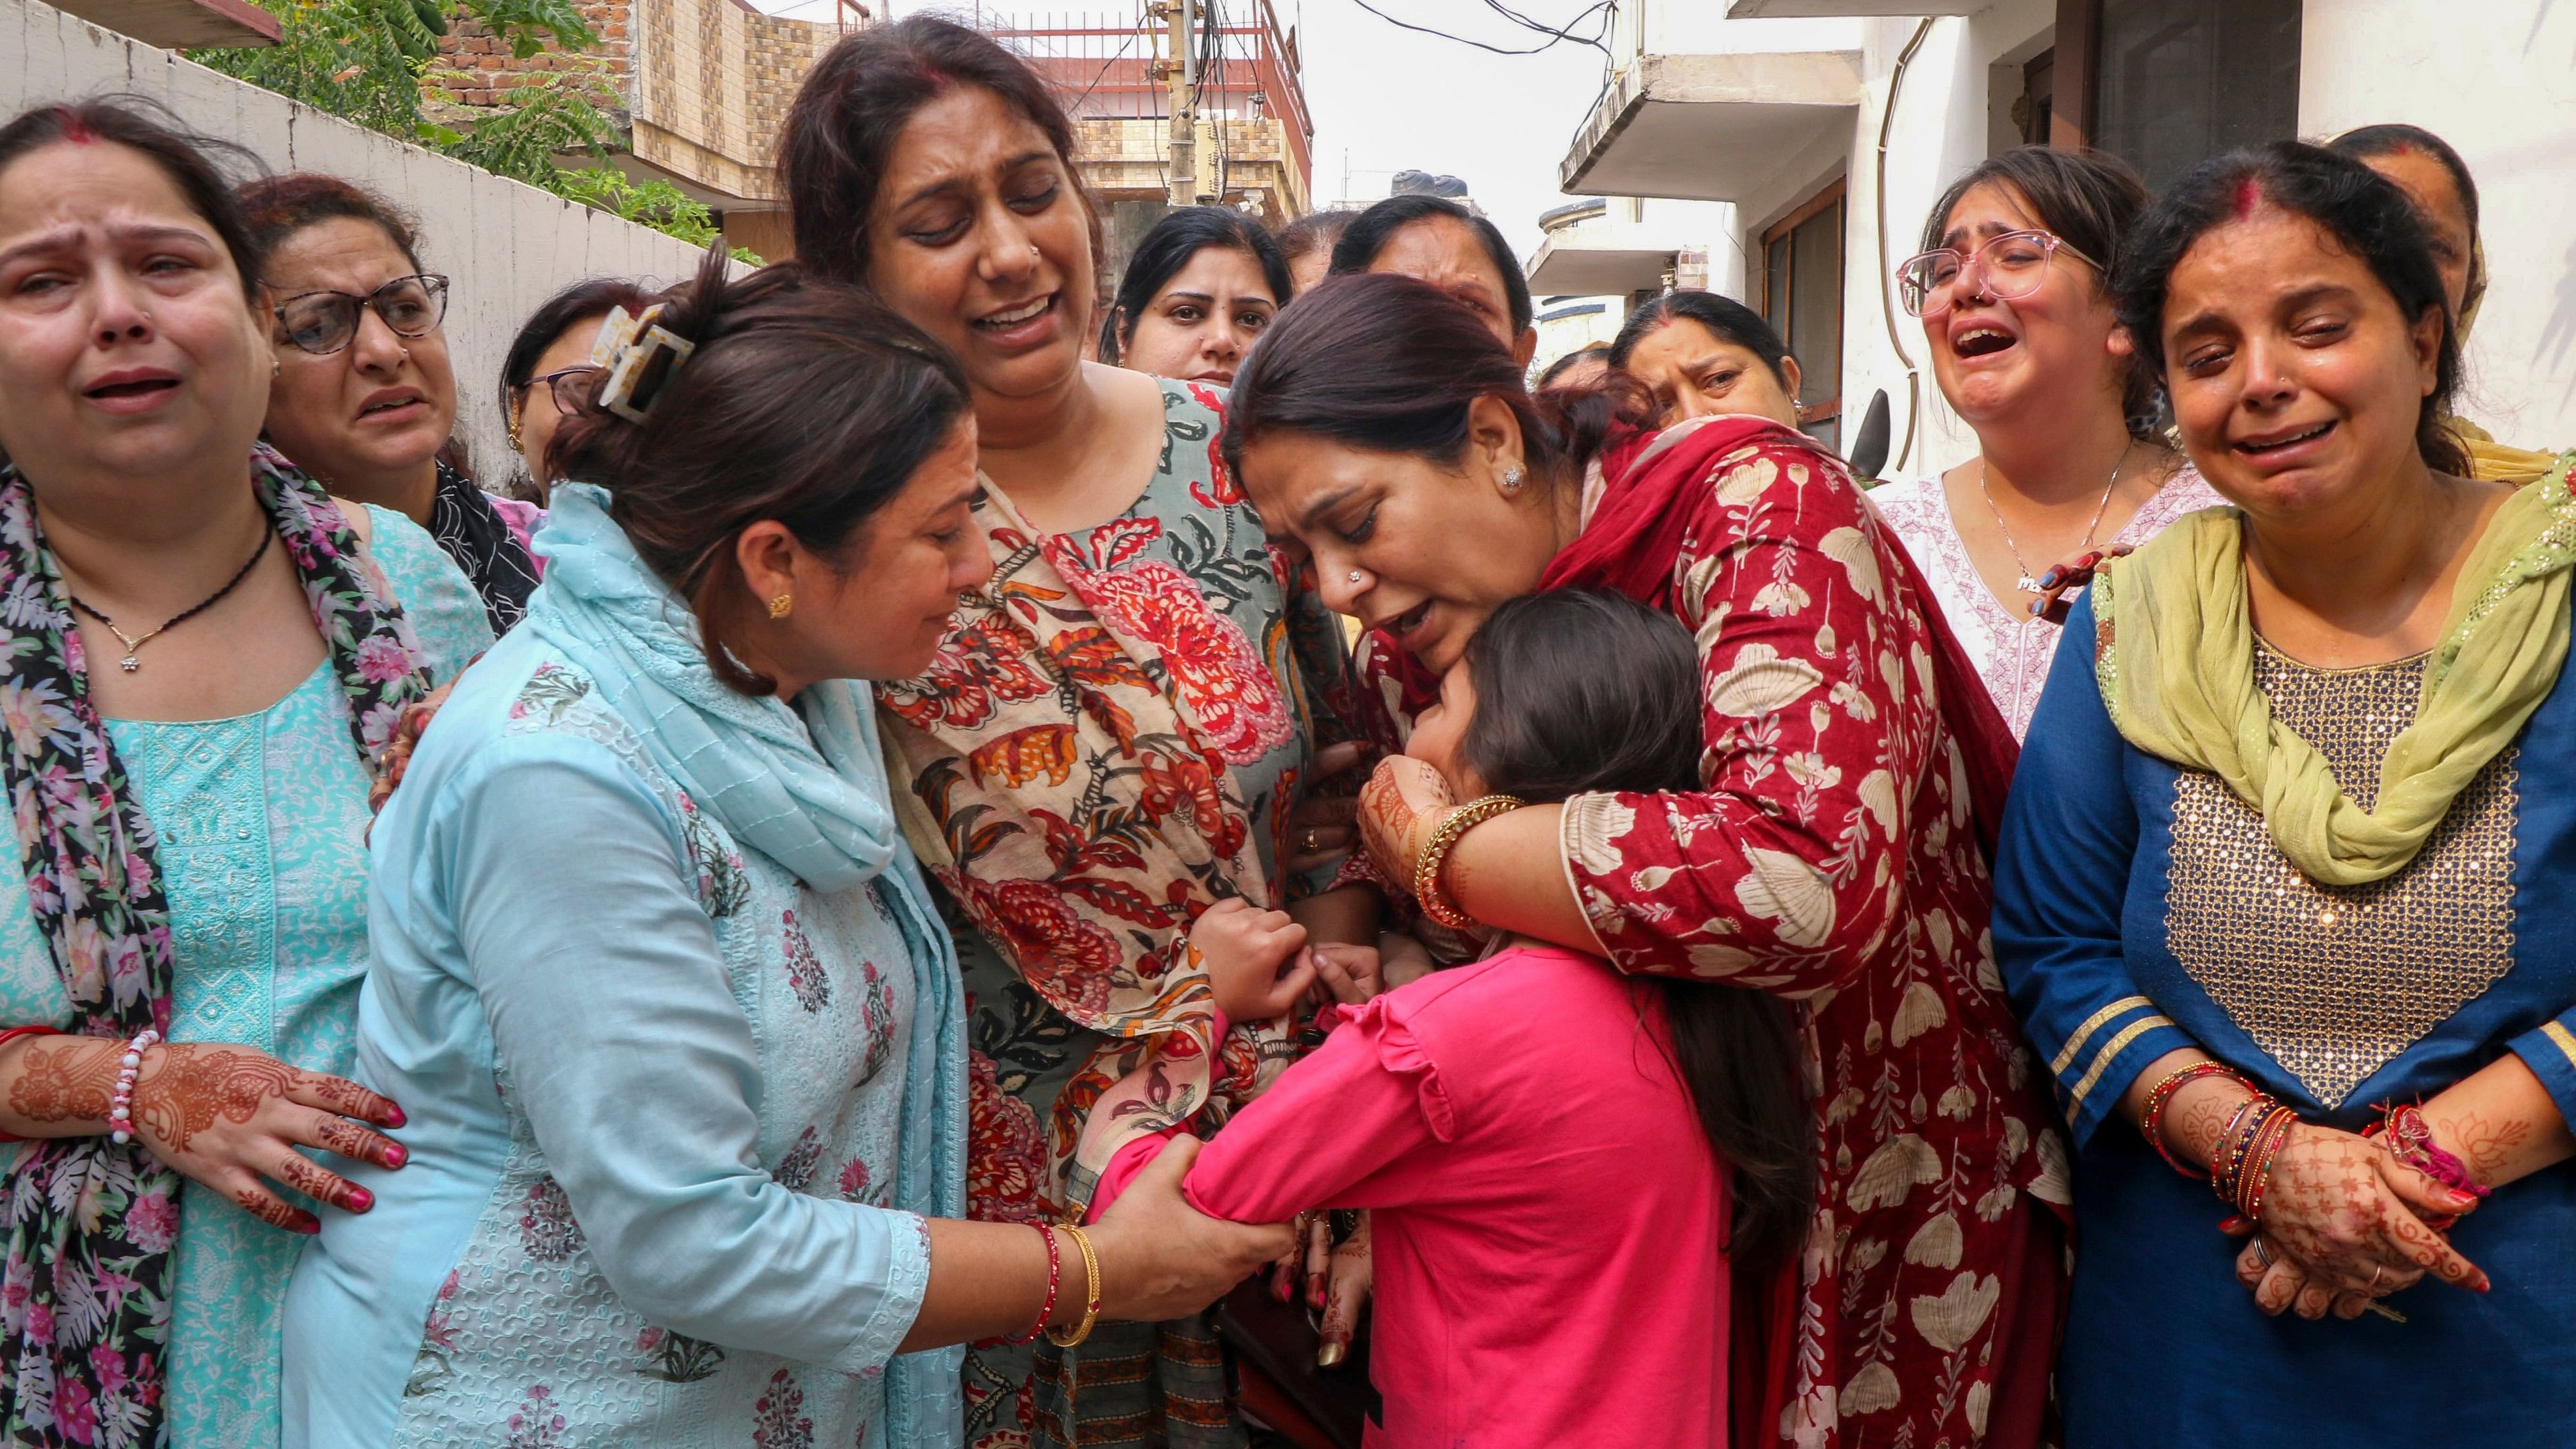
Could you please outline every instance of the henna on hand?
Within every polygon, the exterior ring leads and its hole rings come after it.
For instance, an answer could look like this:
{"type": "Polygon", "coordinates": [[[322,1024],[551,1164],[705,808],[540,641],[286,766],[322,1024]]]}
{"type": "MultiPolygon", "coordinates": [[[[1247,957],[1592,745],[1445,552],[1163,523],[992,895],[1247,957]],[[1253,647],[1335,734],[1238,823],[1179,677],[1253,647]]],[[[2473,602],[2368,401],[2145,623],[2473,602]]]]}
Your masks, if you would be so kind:
{"type": "Polygon", "coordinates": [[[345,1157],[387,1168],[400,1168],[407,1160],[407,1151],[401,1145],[338,1116],[325,1116],[316,1127],[311,1144],[345,1157]]]}
{"type": "Polygon", "coordinates": [[[32,1123],[103,1123],[108,1120],[123,1045],[97,1038],[64,1038],[58,1043],[40,1042],[23,1049],[19,1074],[9,1090],[9,1106],[22,1120],[32,1123]]]}
{"type": "Polygon", "coordinates": [[[319,1234],[319,1222],[312,1214],[291,1207],[270,1193],[254,1188],[242,1188],[233,1193],[233,1201],[251,1216],[278,1228],[309,1235],[319,1234]]]}
{"type": "Polygon", "coordinates": [[[1381,874],[1400,889],[1409,890],[1420,856],[1441,814],[1455,805],[1445,782],[1430,764],[1403,756],[1391,756],[1381,762],[1361,793],[1359,819],[1364,844],[1381,874]]]}
{"type": "Polygon", "coordinates": [[[276,1180],[314,1200],[349,1212],[362,1212],[373,1206],[372,1194],[327,1171],[303,1156],[290,1150],[281,1159],[272,1175],[276,1180]]]}
{"type": "Polygon", "coordinates": [[[266,1100],[285,1096],[302,1072],[254,1049],[213,1046],[172,1046],[158,1049],[159,1062],[149,1062],[134,1091],[133,1118],[151,1140],[172,1153],[188,1153],[195,1138],[220,1120],[237,1125],[248,1123],[266,1100]]]}
{"type": "Polygon", "coordinates": [[[405,1125],[407,1119],[398,1104],[349,1080],[328,1074],[305,1072],[299,1073],[295,1091],[289,1093],[305,1103],[347,1117],[352,1117],[381,1126],[398,1127],[405,1125]]]}
{"type": "Polygon", "coordinates": [[[2354,1134],[2303,1124],[2293,1129],[2271,1165],[2262,1226],[2265,1234],[2313,1272],[2323,1292],[2368,1292],[2412,1268],[2434,1272],[2450,1283],[2484,1292],[2486,1276],[2452,1249],[2446,1239],[2425,1224],[2389,1187],[2381,1167],[2384,1151],[2354,1134]]]}

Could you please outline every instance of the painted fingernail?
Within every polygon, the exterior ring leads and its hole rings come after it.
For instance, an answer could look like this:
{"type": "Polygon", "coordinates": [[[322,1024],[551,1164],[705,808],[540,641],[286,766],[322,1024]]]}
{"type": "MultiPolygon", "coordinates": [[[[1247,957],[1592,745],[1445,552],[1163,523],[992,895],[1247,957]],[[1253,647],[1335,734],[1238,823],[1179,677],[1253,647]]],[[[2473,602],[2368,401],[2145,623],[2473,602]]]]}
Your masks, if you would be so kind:
{"type": "Polygon", "coordinates": [[[2220,1222],[2219,1226],[2221,1233],[2232,1233],[2240,1231],[2250,1226],[2249,1221],[2240,1215],[2230,1214],[2220,1222]]]}
{"type": "Polygon", "coordinates": [[[1327,1340],[1323,1343],[1318,1351],[1316,1361],[1319,1368],[1332,1368],[1343,1362],[1347,1352],[1346,1346],[1340,1342],[1327,1340]]]}
{"type": "Polygon", "coordinates": [[[397,1128],[407,1125],[407,1117],[399,1105],[389,1102],[386,1124],[397,1128]]]}
{"type": "Polygon", "coordinates": [[[289,1224],[291,1230],[306,1235],[318,1235],[322,1229],[318,1219],[306,1214],[299,1214],[296,1220],[289,1224]]]}
{"type": "Polygon", "coordinates": [[[346,1195],[345,1205],[348,1210],[354,1212],[365,1212],[373,1207],[375,1200],[371,1192],[363,1188],[352,1187],[346,1195]]]}
{"type": "Polygon", "coordinates": [[[405,1165],[408,1159],[408,1150],[397,1143],[387,1148],[384,1155],[384,1165],[390,1168],[399,1168],[405,1165]]]}

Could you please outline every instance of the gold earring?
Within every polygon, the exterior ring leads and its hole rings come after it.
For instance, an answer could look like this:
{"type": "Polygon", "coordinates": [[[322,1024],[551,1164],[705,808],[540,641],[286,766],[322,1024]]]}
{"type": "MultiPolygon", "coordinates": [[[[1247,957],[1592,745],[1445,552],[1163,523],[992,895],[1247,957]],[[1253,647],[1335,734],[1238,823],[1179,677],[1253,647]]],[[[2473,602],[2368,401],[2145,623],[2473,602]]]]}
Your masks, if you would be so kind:
{"type": "Polygon", "coordinates": [[[793,606],[792,592],[783,592],[768,601],[766,606],[770,618],[774,620],[785,619],[790,613],[793,606]]]}

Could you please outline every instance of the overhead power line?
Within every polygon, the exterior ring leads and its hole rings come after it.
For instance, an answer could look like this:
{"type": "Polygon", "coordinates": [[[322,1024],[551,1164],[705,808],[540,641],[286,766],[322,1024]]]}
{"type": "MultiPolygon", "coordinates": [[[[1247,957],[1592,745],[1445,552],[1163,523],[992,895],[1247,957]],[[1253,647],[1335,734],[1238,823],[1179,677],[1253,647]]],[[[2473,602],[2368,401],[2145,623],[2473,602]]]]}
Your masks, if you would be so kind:
{"type": "Polygon", "coordinates": [[[1606,58],[1609,54],[1606,39],[1611,14],[1616,8],[1617,0],[1596,0],[1562,27],[1548,26],[1513,11],[1496,0],[1484,0],[1488,8],[1515,25],[1549,38],[1537,45],[1517,50],[1397,18],[1367,0],[1353,0],[1360,8],[1390,24],[1409,31],[1430,35],[1499,55],[1513,56],[1538,54],[1568,40],[1601,50],[1606,58]],[[1596,15],[1602,17],[1599,31],[1591,37],[1572,34],[1573,28],[1596,15]]]}

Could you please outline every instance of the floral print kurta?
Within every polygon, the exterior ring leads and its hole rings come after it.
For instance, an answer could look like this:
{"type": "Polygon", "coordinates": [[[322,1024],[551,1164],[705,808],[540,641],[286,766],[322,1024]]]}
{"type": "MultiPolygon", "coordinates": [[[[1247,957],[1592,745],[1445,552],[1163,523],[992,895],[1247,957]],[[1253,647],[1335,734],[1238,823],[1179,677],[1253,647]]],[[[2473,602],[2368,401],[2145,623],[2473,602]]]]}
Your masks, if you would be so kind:
{"type": "Polygon", "coordinates": [[[1697,633],[1705,683],[1702,793],[1577,796],[1564,812],[1565,864],[1603,949],[1623,970],[1731,981],[1801,1001],[1822,1154],[1815,1221],[1804,1257],[1792,1376],[1763,1435],[1803,1446],[1930,1446],[1983,1441],[2005,1359],[2026,1384],[2045,1367],[2014,1334],[2055,1311],[2055,1273],[2046,1274],[2045,1304],[2025,1305],[2026,1264],[2053,1261],[2054,1228],[2034,1242],[2032,1215],[2069,1202],[2065,1149],[2037,1096],[2040,1075],[2006,1002],[1987,933],[1991,892],[1960,755],[1936,697],[1931,626],[1892,542],[1837,459],[1781,430],[1722,454],[1679,498],[1692,513],[1671,567],[1680,619],[1697,633]]]}
{"type": "MultiPolygon", "coordinates": [[[[1224,395],[1206,386],[1163,380],[1166,438],[1158,468],[1128,511],[1096,527],[1050,536],[1030,527],[989,482],[975,512],[996,557],[993,579],[968,599],[929,670],[883,691],[888,737],[910,781],[907,827],[948,901],[971,1003],[969,1200],[974,1217],[1013,1222],[1059,1217],[1087,1201],[1097,1173],[1120,1142],[1181,1122],[1205,1136],[1297,1053],[1296,1039],[1272,1025],[1240,1024],[1211,1041],[1212,996],[1181,948],[1197,911],[1227,894],[1272,907],[1330,883],[1329,870],[1304,881],[1281,878],[1287,822],[1314,747],[1349,735],[1338,695],[1346,668],[1341,633],[1307,581],[1288,573],[1217,450],[1224,395]]],[[[1104,1325],[1067,1366],[1051,1351],[989,1346],[968,1357],[969,1443],[1120,1445],[1196,1433],[1207,1446],[1237,1443],[1216,1343],[1196,1324],[1104,1325]]]]}

